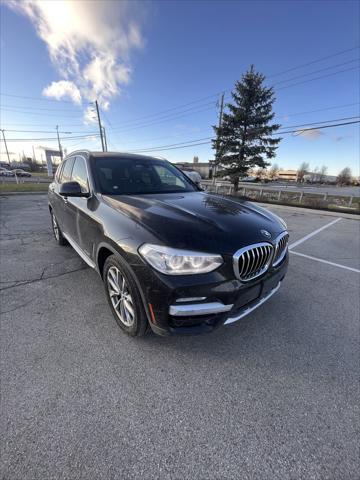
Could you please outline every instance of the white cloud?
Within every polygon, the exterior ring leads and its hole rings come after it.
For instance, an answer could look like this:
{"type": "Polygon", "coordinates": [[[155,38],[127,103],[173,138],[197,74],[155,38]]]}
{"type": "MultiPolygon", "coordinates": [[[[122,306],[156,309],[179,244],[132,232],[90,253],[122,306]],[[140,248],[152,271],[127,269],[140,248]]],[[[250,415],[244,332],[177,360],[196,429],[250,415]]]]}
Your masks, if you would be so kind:
{"type": "Polygon", "coordinates": [[[323,132],[315,128],[314,129],[308,130],[298,130],[296,133],[297,136],[300,136],[310,140],[315,140],[319,138],[319,137],[323,135],[323,132]]]}
{"type": "Polygon", "coordinates": [[[90,106],[89,106],[85,109],[84,113],[83,118],[85,124],[92,124],[98,122],[97,117],[94,110],[94,107],[90,106]]]}
{"type": "Polygon", "coordinates": [[[25,1],[9,0],[8,5],[13,9],[27,16],[33,24],[39,37],[46,43],[51,60],[61,76],[60,80],[52,83],[44,89],[44,94],[59,99],[67,96],[75,103],[79,103],[81,98],[92,101],[97,98],[102,108],[108,108],[110,101],[122,92],[122,87],[128,84],[131,74],[130,53],[142,47],[144,42],[140,29],[145,4],[129,0],[124,0],[120,2],[91,0],[74,1],[62,0],[29,0],[25,1]]]}
{"type": "Polygon", "coordinates": [[[73,82],[65,80],[60,80],[62,81],[53,82],[42,91],[43,95],[48,97],[52,97],[58,100],[63,99],[61,98],[67,97],[71,99],[74,103],[79,104],[81,103],[81,94],[77,86],[73,82]]]}

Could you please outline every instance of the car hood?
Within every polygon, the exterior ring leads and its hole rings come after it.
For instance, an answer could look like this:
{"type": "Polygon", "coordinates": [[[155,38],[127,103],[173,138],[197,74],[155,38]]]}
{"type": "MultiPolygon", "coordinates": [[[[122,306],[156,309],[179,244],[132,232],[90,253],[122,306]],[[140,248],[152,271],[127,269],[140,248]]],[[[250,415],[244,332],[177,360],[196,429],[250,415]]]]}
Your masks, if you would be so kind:
{"type": "Polygon", "coordinates": [[[104,201],[115,210],[131,218],[153,234],[163,244],[174,247],[202,251],[233,254],[238,249],[250,244],[266,241],[271,241],[285,229],[279,219],[268,211],[249,202],[238,199],[234,200],[227,198],[202,192],[160,194],[103,196],[104,201]],[[270,240],[260,231],[265,229],[271,236],[270,240]]]}

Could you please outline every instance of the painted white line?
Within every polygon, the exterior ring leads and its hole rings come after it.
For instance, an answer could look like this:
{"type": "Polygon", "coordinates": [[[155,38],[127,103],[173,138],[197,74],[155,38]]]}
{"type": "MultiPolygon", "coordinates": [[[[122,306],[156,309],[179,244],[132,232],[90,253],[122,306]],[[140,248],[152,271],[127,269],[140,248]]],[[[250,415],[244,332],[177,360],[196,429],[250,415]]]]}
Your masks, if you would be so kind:
{"type": "Polygon", "coordinates": [[[336,219],[309,234],[302,238],[289,245],[289,250],[291,250],[302,243],[321,232],[322,231],[327,228],[333,225],[338,222],[343,218],[340,217],[336,219]]]}
{"type": "Polygon", "coordinates": [[[339,264],[322,259],[321,259],[307,255],[298,252],[292,251],[290,253],[319,262],[324,263],[329,265],[338,267],[344,269],[352,271],[358,273],[360,273],[360,270],[350,267],[349,267],[339,264]]]}

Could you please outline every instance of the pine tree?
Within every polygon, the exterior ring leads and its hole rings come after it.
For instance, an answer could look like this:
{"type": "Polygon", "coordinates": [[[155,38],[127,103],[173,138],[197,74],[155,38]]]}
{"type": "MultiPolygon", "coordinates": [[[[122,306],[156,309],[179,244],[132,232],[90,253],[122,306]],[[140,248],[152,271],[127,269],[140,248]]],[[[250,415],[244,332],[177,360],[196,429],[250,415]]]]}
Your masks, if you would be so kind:
{"type": "Polygon", "coordinates": [[[275,115],[272,110],[275,99],[273,89],[264,86],[265,76],[255,71],[253,64],[248,71],[243,75],[241,80],[236,82],[232,95],[233,102],[226,105],[229,113],[224,113],[221,127],[213,127],[217,136],[212,145],[216,150],[216,162],[221,176],[229,176],[234,184],[234,191],[238,189],[239,178],[247,175],[248,170],[256,166],[264,168],[270,164],[265,160],[274,158],[277,146],[282,138],[273,138],[272,134],[280,128],[279,124],[271,123],[275,115]]]}

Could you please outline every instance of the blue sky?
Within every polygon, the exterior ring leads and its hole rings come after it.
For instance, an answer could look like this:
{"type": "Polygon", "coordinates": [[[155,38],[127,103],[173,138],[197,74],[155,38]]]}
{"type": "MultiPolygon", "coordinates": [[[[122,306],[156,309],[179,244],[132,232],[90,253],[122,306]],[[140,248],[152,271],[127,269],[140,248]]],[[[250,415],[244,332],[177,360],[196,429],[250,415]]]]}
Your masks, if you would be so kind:
{"type": "MultiPolygon", "coordinates": [[[[98,98],[109,142],[109,149],[127,151],[156,148],[152,153],[163,156],[172,161],[191,161],[195,154],[204,162],[214,157],[210,144],[165,150],[159,147],[210,137],[218,114],[217,101],[221,92],[226,91],[227,99],[234,82],[252,64],[268,77],[267,83],[274,86],[276,94],[275,113],[284,128],[316,122],[359,116],[359,49],[352,49],[360,45],[359,22],[359,3],[354,1],[233,1],[89,2],[84,0],[80,2],[1,2],[1,124],[8,139],[54,138],[55,129],[56,124],[62,132],[62,144],[68,151],[82,147],[100,149],[99,138],[69,138],[98,132],[90,102],[98,98]],[[13,132],[9,130],[37,130],[41,132],[13,132]],[[313,61],[311,65],[295,68],[313,61]]],[[[336,174],[343,166],[350,166],[354,174],[359,175],[359,125],[355,124],[304,133],[300,135],[284,135],[274,162],[284,168],[296,168],[304,160],[313,167],[327,165],[330,173],[336,174]]],[[[34,140],[30,142],[9,142],[10,157],[15,159],[22,150],[29,154],[33,145],[40,156],[39,145],[57,146],[54,140],[34,140]]],[[[6,159],[1,141],[1,158],[6,159]]]]}

